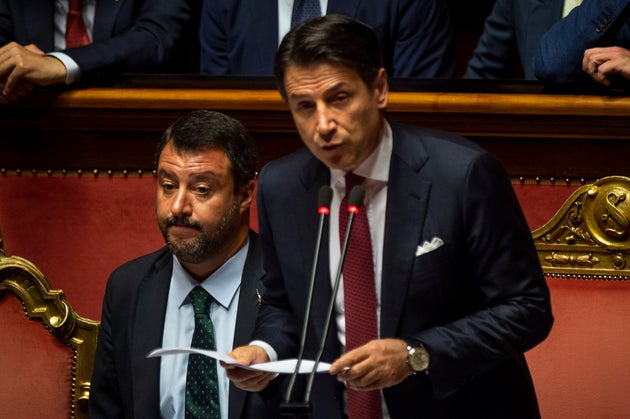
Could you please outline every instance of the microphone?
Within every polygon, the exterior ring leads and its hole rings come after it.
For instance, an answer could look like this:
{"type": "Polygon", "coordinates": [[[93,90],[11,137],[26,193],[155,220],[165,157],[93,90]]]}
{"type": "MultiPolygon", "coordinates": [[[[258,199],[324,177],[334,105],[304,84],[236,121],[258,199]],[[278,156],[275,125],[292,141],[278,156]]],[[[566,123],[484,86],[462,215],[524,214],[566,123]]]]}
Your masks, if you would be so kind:
{"type": "Polygon", "coordinates": [[[317,368],[324,350],[327,338],[328,331],[334,309],[335,302],[338,291],[341,275],[350,235],[351,230],[355,215],[359,212],[359,209],[363,202],[365,195],[365,190],[359,184],[351,190],[348,200],[348,205],[347,210],[349,214],[339,262],[327,313],[324,330],[322,336],[319,349],[315,359],[313,368],[309,375],[305,393],[305,403],[310,405],[310,396],[317,368]]]}
{"type": "Polygon", "coordinates": [[[282,416],[296,418],[305,418],[310,417],[310,404],[308,401],[302,402],[290,402],[291,396],[300,368],[303,357],[308,323],[311,308],[320,248],[323,234],[325,218],[330,214],[330,205],[332,200],[333,192],[331,187],[327,185],[323,185],[319,190],[318,199],[318,213],[320,214],[314,254],[311,272],[303,325],[301,333],[301,337],[296,365],[291,377],[285,394],[285,398],[280,407],[282,416]]]}

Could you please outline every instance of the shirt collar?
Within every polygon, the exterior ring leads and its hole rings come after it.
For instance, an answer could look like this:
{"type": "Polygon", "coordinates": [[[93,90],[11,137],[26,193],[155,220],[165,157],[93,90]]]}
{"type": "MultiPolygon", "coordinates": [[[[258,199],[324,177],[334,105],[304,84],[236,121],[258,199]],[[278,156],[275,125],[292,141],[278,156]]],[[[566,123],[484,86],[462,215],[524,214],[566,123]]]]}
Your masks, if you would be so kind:
{"type": "Polygon", "coordinates": [[[191,290],[196,286],[201,285],[214,299],[218,303],[225,308],[228,309],[236,294],[240,287],[243,270],[249,246],[248,240],[243,247],[207,278],[200,283],[189,274],[183,267],[175,255],[173,255],[173,270],[172,279],[175,283],[175,287],[170,288],[175,294],[175,301],[177,301],[179,307],[188,302],[187,297],[191,290]]]}

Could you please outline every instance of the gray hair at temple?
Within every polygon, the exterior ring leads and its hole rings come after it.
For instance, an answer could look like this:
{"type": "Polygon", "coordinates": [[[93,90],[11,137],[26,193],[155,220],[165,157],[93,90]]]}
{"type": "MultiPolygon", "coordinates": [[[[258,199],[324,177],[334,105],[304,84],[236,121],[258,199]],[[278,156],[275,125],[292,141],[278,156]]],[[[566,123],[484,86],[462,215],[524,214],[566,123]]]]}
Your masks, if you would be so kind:
{"type": "Polygon", "coordinates": [[[280,94],[286,101],[286,94],[284,79],[287,68],[293,65],[301,67],[308,67],[321,64],[337,64],[356,71],[367,86],[371,87],[380,69],[384,66],[381,47],[376,32],[369,26],[347,16],[336,14],[331,14],[309,20],[294,28],[284,37],[276,53],[274,64],[274,73],[280,94]]]}
{"type": "Polygon", "coordinates": [[[254,141],[248,131],[241,122],[224,114],[208,110],[196,110],[184,115],[176,120],[172,124],[163,134],[157,146],[155,157],[156,169],[161,154],[166,145],[171,141],[175,152],[199,151],[205,149],[214,149],[223,150],[231,163],[231,170],[233,177],[236,191],[256,177],[256,150],[254,141]]]}

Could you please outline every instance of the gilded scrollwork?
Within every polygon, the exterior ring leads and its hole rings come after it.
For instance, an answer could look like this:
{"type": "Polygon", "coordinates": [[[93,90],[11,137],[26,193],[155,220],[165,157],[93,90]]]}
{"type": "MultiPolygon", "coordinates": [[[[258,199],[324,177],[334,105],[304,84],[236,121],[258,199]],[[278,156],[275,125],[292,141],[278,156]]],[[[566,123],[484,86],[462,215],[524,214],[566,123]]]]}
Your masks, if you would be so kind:
{"type": "MultiPolygon", "coordinates": [[[[51,334],[68,346],[73,351],[72,388],[67,389],[71,402],[71,418],[88,418],[87,404],[99,323],[95,321],[81,317],[75,312],[65,298],[63,291],[52,289],[44,275],[28,260],[18,257],[7,257],[1,245],[0,248],[0,299],[12,292],[21,302],[26,315],[29,319],[41,321],[51,334]]],[[[0,231],[0,245],[3,238],[0,231]]]]}
{"type": "Polygon", "coordinates": [[[592,184],[582,186],[576,190],[549,222],[532,233],[543,269],[547,275],[592,278],[601,278],[630,279],[630,270],[627,269],[626,258],[630,251],[630,178],[619,176],[611,176],[600,179],[592,184]]]}

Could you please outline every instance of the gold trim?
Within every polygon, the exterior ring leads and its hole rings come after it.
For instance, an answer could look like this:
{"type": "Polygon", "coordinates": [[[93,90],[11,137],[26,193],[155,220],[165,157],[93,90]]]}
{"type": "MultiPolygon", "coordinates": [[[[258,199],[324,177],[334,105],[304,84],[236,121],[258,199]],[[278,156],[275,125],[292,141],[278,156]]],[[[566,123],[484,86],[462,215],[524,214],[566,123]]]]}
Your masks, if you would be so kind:
{"type": "MultiPolygon", "coordinates": [[[[96,346],[99,322],[79,316],[72,308],[65,298],[62,290],[53,290],[45,277],[37,267],[27,260],[19,257],[6,257],[4,250],[0,247],[0,298],[5,291],[12,292],[21,302],[26,315],[29,319],[41,321],[50,333],[73,350],[72,386],[70,390],[71,398],[71,418],[88,419],[87,403],[89,398],[90,383],[96,346]]],[[[3,238],[0,231],[0,245],[3,238]]]]}
{"type": "Polygon", "coordinates": [[[630,280],[630,265],[627,260],[630,256],[630,178],[622,176],[609,176],[578,188],[567,200],[556,214],[546,224],[532,232],[540,262],[546,275],[554,277],[567,278],[602,279],[617,279],[630,280]]]}

